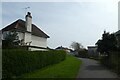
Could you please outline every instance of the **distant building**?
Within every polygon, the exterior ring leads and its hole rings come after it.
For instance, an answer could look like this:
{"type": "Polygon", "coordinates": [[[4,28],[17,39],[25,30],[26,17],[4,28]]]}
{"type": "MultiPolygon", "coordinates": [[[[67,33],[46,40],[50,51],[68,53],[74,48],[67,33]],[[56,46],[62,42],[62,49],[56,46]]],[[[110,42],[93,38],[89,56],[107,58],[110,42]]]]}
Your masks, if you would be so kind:
{"type": "Polygon", "coordinates": [[[98,56],[99,55],[97,51],[97,46],[88,46],[88,55],[91,56],[98,56]]]}
{"type": "Polygon", "coordinates": [[[41,29],[36,26],[37,25],[32,24],[32,17],[30,12],[29,11],[25,17],[25,21],[20,19],[18,19],[18,20],[14,22],[2,29],[3,39],[4,40],[6,36],[10,31],[14,30],[18,33],[17,37],[18,35],[18,38],[21,42],[21,44],[19,45],[24,46],[29,46],[29,50],[44,50],[44,48],[47,48],[47,38],[48,38],[50,37],[41,30],[41,29]]]}
{"type": "Polygon", "coordinates": [[[57,50],[63,50],[67,52],[67,53],[74,54],[72,53],[73,51],[74,50],[64,47],[60,46],[55,49],[57,50]]]}

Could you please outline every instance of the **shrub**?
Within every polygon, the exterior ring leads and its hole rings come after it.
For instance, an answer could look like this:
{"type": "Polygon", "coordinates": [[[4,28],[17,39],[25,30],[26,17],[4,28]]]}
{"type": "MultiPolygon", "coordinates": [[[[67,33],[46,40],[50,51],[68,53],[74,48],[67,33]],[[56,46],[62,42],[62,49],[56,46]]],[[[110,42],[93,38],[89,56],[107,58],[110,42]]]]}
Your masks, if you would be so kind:
{"type": "Polygon", "coordinates": [[[3,65],[2,70],[3,78],[8,78],[8,77],[10,78],[18,76],[22,75],[21,74],[33,71],[37,69],[43,68],[43,67],[57,63],[59,63],[59,62],[64,60],[66,57],[66,52],[64,51],[57,51],[53,50],[47,51],[35,51],[19,50],[3,50],[2,67],[3,65]]]}
{"type": "Polygon", "coordinates": [[[79,50],[78,53],[78,57],[86,58],[90,57],[88,55],[88,51],[84,49],[83,50],[79,50]]]}

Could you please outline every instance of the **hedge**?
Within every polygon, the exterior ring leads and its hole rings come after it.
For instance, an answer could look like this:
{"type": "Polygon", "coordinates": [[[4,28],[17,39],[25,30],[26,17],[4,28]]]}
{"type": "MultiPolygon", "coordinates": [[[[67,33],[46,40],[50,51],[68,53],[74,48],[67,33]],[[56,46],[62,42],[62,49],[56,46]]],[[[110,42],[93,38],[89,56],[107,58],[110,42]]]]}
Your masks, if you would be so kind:
{"type": "Polygon", "coordinates": [[[120,74],[120,52],[114,51],[109,52],[110,54],[109,58],[106,56],[101,57],[100,60],[102,64],[110,68],[116,72],[116,74],[117,72],[119,76],[120,74]]]}
{"type": "Polygon", "coordinates": [[[64,51],[57,51],[53,50],[47,51],[35,51],[19,50],[3,50],[2,59],[2,77],[5,78],[11,78],[19,76],[24,73],[26,73],[42,68],[46,66],[61,62],[62,61],[66,58],[66,52],[64,51]]]}

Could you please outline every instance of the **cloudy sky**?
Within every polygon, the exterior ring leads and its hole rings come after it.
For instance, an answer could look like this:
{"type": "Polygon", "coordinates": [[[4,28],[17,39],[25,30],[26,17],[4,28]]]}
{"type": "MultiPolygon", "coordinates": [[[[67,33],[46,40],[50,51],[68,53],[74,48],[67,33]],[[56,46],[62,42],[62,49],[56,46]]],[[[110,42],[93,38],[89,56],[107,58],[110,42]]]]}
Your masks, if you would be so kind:
{"type": "Polygon", "coordinates": [[[0,25],[0,29],[1,29],[13,22],[17,20],[17,19],[21,19],[25,20],[24,18],[27,11],[30,11],[32,15],[33,18],[32,19],[34,24],[36,25],[51,37],[48,40],[48,46],[52,48],[57,48],[55,47],[62,46],[69,47],[72,42],[75,41],[76,41],[82,44],[85,48],[89,45],[93,45],[98,41],[96,40],[100,39],[103,32],[105,30],[111,33],[116,32],[118,29],[118,1],[110,0],[109,1],[105,0],[100,2],[101,1],[83,1],[83,0],[80,2],[76,1],[58,2],[37,2],[39,1],[33,2],[8,2],[7,0],[0,3],[1,5],[2,3],[2,12],[1,10],[2,18],[2,25],[0,25]],[[30,9],[26,10],[23,8],[28,7],[29,5],[30,9]]]}

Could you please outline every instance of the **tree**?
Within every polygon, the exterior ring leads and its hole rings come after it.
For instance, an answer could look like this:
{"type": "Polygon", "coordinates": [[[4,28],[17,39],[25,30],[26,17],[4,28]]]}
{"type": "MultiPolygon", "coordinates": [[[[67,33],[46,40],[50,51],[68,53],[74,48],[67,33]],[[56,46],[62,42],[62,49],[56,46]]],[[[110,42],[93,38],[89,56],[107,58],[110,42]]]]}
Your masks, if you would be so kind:
{"type": "Polygon", "coordinates": [[[83,49],[83,47],[81,43],[76,42],[72,42],[71,46],[74,50],[79,51],[81,49],[83,49]]]}
{"type": "Polygon", "coordinates": [[[2,47],[5,48],[12,48],[18,45],[19,45],[20,41],[18,38],[17,34],[18,35],[19,34],[15,31],[11,31],[7,34],[6,35],[6,36],[4,40],[2,42],[2,47]]]}
{"type": "Polygon", "coordinates": [[[112,51],[116,50],[117,46],[116,48],[117,42],[116,38],[114,34],[112,34],[106,33],[104,30],[104,33],[102,35],[102,39],[99,39],[96,44],[98,46],[98,50],[97,48],[98,52],[102,53],[106,53],[109,57],[109,51],[111,51],[112,49],[112,51]]]}

